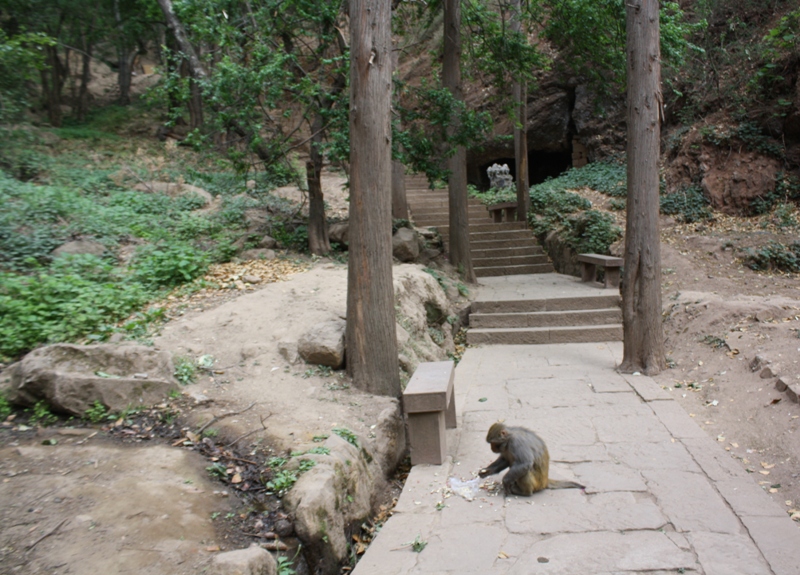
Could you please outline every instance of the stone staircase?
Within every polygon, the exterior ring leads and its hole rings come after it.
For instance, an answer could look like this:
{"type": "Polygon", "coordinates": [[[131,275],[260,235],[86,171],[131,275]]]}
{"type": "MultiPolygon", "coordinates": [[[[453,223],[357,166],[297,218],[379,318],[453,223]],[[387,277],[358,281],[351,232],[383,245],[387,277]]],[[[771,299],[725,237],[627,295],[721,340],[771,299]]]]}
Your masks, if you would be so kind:
{"type": "Polygon", "coordinates": [[[467,343],[471,345],[484,344],[545,344],[599,342],[604,341],[622,341],[622,312],[620,306],[621,299],[618,292],[609,290],[607,295],[551,297],[544,296],[533,299],[515,300],[473,301],[469,318],[470,327],[467,333],[467,343]]]}
{"type": "MultiPolygon", "coordinates": [[[[468,213],[470,229],[470,246],[474,269],[477,277],[488,277],[505,275],[553,273],[553,267],[546,254],[528,229],[525,222],[510,222],[494,223],[486,207],[477,200],[471,198],[468,202],[468,213]]],[[[406,193],[412,221],[419,227],[436,227],[444,240],[446,250],[449,237],[449,224],[448,193],[446,189],[430,190],[425,176],[414,176],[406,177],[406,193]]]]}
{"type": "MultiPolygon", "coordinates": [[[[524,222],[493,222],[487,209],[478,200],[470,199],[468,206],[470,225],[470,247],[474,268],[482,289],[493,293],[493,284],[498,283],[497,298],[478,299],[472,303],[467,336],[467,344],[541,344],[622,341],[622,313],[620,307],[621,298],[617,290],[605,290],[580,282],[575,278],[554,273],[552,264],[524,222]],[[503,287],[517,296],[509,298],[503,287]]],[[[412,221],[418,227],[436,227],[447,246],[449,227],[448,190],[430,190],[426,178],[419,176],[406,176],[406,192],[412,221]]]]}

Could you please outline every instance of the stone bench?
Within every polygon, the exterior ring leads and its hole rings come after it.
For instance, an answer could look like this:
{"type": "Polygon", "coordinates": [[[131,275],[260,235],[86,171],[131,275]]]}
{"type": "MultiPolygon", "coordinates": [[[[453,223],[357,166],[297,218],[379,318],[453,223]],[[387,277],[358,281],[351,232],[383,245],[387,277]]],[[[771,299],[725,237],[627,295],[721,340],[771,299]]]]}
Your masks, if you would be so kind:
{"type": "Polygon", "coordinates": [[[624,260],[618,257],[595,254],[578,254],[577,259],[582,265],[582,282],[594,282],[596,278],[596,267],[601,266],[605,272],[604,288],[618,288],[620,283],[620,268],[622,267],[624,260]]]}
{"type": "Polygon", "coordinates": [[[507,202],[505,203],[495,204],[487,207],[488,210],[494,222],[498,223],[503,221],[503,214],[505,214],[505,221],[509,222],[516,221],[517,206],[518,206],[517,202],[507,202]]]}
{"type": "Polygon", "coordinates": [[[446,445],[445,428],[456,428],[456,420],[454,386],[454,365],[452,361],[420,363],[403,392],[403,404],[405,413],[408,419],[408,431],[412,466],[423,463],[439,465],[443,463],[446,455],[446,445]]]}

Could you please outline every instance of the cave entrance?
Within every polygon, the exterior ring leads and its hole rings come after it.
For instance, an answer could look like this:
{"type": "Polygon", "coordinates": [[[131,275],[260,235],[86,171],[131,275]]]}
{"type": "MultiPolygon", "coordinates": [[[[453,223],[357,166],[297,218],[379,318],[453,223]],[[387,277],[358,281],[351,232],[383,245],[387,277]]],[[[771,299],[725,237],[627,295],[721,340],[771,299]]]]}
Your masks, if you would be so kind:
{"type": "MultiPolygon", "coordinates": [[[[543,182],[548,178],[556,177],[572,167],[572,155],[569,151],[561,152],[535,151],[529,151],[528,157],[529,173],[529,185],[535,185],[543,182]]],[[[473,173],[469,179],[469,183],[474,185],[483,190],[489,190],[489,179],[486,170],[494,164],[507,164],[511,174],[516,182],[516,169],[514,157],[499,157],[480,166],[477,174],[473,173]]]]}

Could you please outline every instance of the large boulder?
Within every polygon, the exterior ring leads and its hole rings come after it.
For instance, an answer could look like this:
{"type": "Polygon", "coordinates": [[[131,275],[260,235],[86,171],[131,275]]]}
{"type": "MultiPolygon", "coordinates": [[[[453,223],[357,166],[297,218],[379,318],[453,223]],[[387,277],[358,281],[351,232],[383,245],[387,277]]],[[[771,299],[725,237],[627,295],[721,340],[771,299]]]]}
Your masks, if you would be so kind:
{"type": "Polygon", "coordinates": [[[212,558],[208,570],[204,572],[208,575],[278,575],[277,563],[270,553],[256,544],[252,544],[249,548],[236,550],[217,554],[212,558]]]}
{"type": "Polygon", "coordinates": [[[298,344],[298,353],[307,363],[326,366],[338,369],[343,366],[345,354],[345,341],[346,321],[337,318],[315,324],[310,330],[300,337],[298,344]]]}
{"type": "Polygon", "coordinates": [[[104,245],[98,242],[90,240],[74,240],[63,244],[51,252],[51,256],[55,257],[71,255],[86,254],[97,256],[99,257],[105,254],[106,248],[104,245]]]}
{"type": "Polygon", "coordinates": [[[284,498],[284,503],[293,515],[295,530],[305,546],[307,559],[323,573],[338,572],[340,566],[348,560],[350,526],[361,522],[370,516],[374,496],[385,490],[386,474],[392,472],[405,453],[405,432],[399,402],[381,412],[375,431],[376,438],[371,441],[361,436],[356,437],[356,446],[336,435],[331,435],[324,444],[331,452],[326,455],[307,454],[302,457],[314,460],[317,464],[302,476],[284,498]]]}
{"type": "Polygon", "coordinates": [[[416,231],[403,227],[397,230],[392,239],[393,252],[393,256],[402,262],[411,262],[417,259],[420,253],[420,238],[416,231]]]}
{"type": "Polygon", "coordinates": [[[344,245],[348,245],[349,241],[349,221],[342,222],[337,222],[329,224],[329,241],[344,245]]]}
{"type": "Polygon", "coordinates": [[[169,353],[138,345],[125,345],[119,346],[108,344],[90,345],[57,344],[37,349],[25,356],[13,369],[9,392],[11,402],[23,405],[33,405],[40,401],[45,401],[56,411],[80,417],[98,401],[111,411],[120,411],[128,408],[151,406],[163,401],[170,392],[178,388],[174,375],[174,366],[169,353]]]}

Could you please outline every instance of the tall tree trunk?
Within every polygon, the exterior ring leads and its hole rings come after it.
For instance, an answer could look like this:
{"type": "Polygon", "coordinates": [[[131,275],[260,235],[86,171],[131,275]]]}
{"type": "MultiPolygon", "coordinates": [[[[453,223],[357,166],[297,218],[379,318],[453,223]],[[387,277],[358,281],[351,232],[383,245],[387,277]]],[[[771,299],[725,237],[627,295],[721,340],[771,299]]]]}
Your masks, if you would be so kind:
{"type": "Polygon", "coordinates": [[[623,313],[624,353],[620,371],[629,373],[638,371],[648,375],[656,375],[666,366],[661,314],[661,264],[658,214],[659,210],[659,143],[663,101],[660,89],[659,4],[656,0],[629,0],[626,4],[627,25],[628,78],[627,217],[623,281],[623,313]]]}
{"type": "MultiPolygon", "coordinates": [[[[449,253],[451,262],[463,276],[465,282],[473,283],[477,282],[471,258],[469,240],[469,230],[466,161],[466,149],[460,145],[448,160],[448,169],[450,173],[448,185],[449,195],[449,253]]],[[[444,48],[442,72],[442,85],[449,90],[457,100],[463,100],[460,63],[461,45],[460,23],[461,19],[460,0],[444,0],[444,48]]],[[[448,129],[451,135],[457,128],[455,118],[448,129]]]]}
{"type": "Polygon", "coordinates": [[[331,250],[326,219],[323,193],[321,183],[321,174],[323,166],[323,157],[319,147],[322,143],[322,132],[324,128],[324,119],[321,113],[317,111],[311,126],[312,135],[310,145],[310,156],[306,166],[307,181],[309,196],[309,224],[308,228],[309,238],[309,249],[312,254],[321,255],[327,254],[331,250]]]}
{"type": "Polygon", "coordinates": [[[126,46],[121,46],[117,48],[118,62],[118,81],[119,93],[118,104],[122,106],[126,106],[131,104],[130,94],[133,66],[137,53],[137,50],[132,50],[126,46]]]}
{"type": "Polygon", "coordinates": [[[350,100],[350,137],[351,141],[349,253],[346,338],[347,369],[357,388],[373,393],[397,397],[401,394],[397,348],[392,273],[391,207],[391,130],[390,119],[392,62],[391,57],[391,4],[384,0],[350,0],[351,69],[350,100]]]}
{"type": "Polygon", "coordinates": [[[46,54],[46,65],[48,66],[41,71],[42,85],[45,106],[48,113],[48,119],[52,127],[60,127],[62,123],[61,100],[61,87],[62,83],[59,77],[60,76],[61,66],[57,51],[57,46],[48,46],[45,48],[46,54]]]}
{"type": "Polygon", "coordinates": [[[82,43],[82,68],[78,93],[76,114],[79,121],[85,120],[88,110],[88,85],[91,80],[91,70],[90,66],[92,57],[93,45],[89,39],[93,26],[94,18],[89,25],[88,31],[82,31],[81,35],[82,43]]]}
{"type": "Polygon", "coordinates": [[[189,40],[182,24],[175,14],[171,0],[157,0],[167,23],[181,51],[185,55],[192,80],[190,88],[191,92],[191,99],[189,103],[190,121],[190,128],[194,129],[200,127],[203,123],[203,116],[201,83],[207,76],[195,49],[189,40]]]}
{"type": "MultiPolygon", "coordinates": [[[[530,206],[528,166],[527,123],[527,91],[525,82],[515,81],[512,88],[515,112],[519,126],[514,128],[514,142],[516,173],[517,179],[516,183],[517,197],[517,220],[526,221],[530,206]]],[[[521,16],[521,0],[513,0],[512,17],[510,25],[511,32],[522,33],[521,16]]]]}

